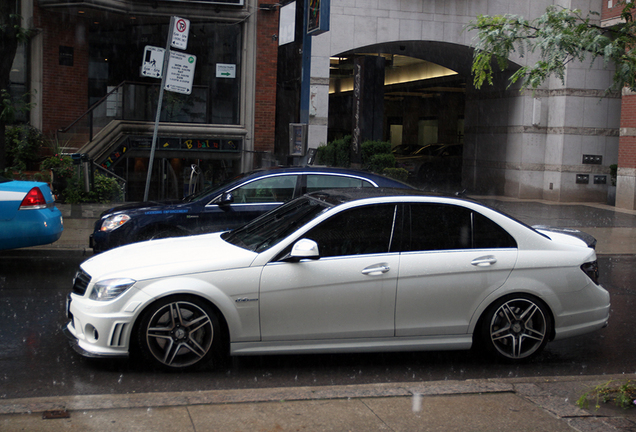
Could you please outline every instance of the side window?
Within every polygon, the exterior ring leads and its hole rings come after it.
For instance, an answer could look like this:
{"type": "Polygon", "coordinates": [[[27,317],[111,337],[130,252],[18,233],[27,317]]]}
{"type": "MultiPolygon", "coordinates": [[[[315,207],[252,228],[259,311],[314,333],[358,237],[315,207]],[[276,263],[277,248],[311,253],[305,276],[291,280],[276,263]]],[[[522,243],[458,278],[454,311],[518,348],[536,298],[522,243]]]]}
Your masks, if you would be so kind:
{"type": "Polygon", "coordinates": [[[494,222],[481,214],[475,212],[473,219],[473,236],[474,248],[518,248],[515,239],[506,231],[494,222]]]}
{"type": "Polygon", "coordinates": [[[410,242],[407,234],[403,250],[408,251],[441,250],[485,248],[516,248],[516,243],[513,237],[501,227],[486,217],[469,209],[458,206],[439,204],[410,204],[410,242]]]}
{"type": "Polygon", "coordinates": [[[302,237],[311,239],[317,242],[321,257],[382,253],[388,253],[392,238],[394,218],[396,211],[396,204],[385,204],[360,207],[342,212],[325,221],[307,233],[302,237]]]}
{"type": "Polygon", "coordinates": [[[298,175],[287,175],[285,176],[277,176],[260,179],[241,186],[232,191],[235,203],[262,203],[285,202],[291,200],[294,196],[298,175]]]}
{"type": "Polygon", "coordinates": [[[410,216],[411,226],[410,245],[407,237],[403,251],[463,249],[471,248],[471,210],[451,205],[429,204],[410,204],[411,212],[410,216]]]}
{"type": "Polygon", "coordinates": [[[357,178],[343,176],[333,175],[307,174],[307,193],[309,193],[325,189],[356,187],[374,187],[371,183],[365,180],[357,178]]]}

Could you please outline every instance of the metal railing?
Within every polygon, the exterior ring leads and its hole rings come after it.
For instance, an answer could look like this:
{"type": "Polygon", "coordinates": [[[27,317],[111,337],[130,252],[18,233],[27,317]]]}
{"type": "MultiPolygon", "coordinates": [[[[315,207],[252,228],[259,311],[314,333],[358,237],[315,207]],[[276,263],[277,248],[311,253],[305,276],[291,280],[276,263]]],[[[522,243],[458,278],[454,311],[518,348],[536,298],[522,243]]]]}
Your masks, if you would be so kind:
{"type": "MultiPolygon", "coordinates": [[[[117,86],[109,90],[107,94],[94,104],[84,113],[68,126],[57,131],[56,136],[59,142],[64,142],[66,147],[73,149],[79,149],[94,139],[101,130],[114,120],[147,121],[152,123],[156,114],[159,90],[159,84],[152,84],[124,81],[117,86]]],[[[209,122],[208,97],[208,88],[204,86],[195,86],[190,95],[184,95],[168,92],[164,95],[163,106],[160,121],[164,122],[187,123],[204,123],[209,122]]]]}

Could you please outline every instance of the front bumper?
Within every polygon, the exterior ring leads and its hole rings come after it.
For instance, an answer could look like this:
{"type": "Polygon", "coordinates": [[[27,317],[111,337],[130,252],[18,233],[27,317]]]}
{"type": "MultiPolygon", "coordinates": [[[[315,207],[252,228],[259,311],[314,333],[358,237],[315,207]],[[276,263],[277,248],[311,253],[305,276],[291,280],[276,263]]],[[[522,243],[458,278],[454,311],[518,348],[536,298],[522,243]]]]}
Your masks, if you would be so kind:
{"type": "Polygon", "coordinates": [[[76,294],[70,294],[67,300],[67,315],[69,322],[63,327],[64,334],[69,338],[74,349],[80,354],[86,357],[96,358],[103,357],[127,357],[129,353],[131,335],[134,321],[140,306],[148,297],[134,288],[121,297],[109,302],[98,302],[76,294]]]}
{"type": "Polygon", "coordinates": [[[70,344],[74,351],[86,358],[126,358],[129,356],[129,352],[119,353],[97,353],[85,350],[81,347],[79,343],[79,339],[69,330],[69,326],[72,326],[72,321],[62,327],[62,331],[64,335],[68,338],[70,344]]]}

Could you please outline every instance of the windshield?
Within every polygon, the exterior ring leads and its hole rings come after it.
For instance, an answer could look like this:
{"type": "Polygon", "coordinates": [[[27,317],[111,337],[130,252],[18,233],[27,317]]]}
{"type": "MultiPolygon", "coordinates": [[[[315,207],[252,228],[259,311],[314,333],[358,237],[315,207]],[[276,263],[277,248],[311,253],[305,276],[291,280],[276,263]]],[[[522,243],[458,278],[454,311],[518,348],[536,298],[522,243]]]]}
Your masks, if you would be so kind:
{"type": "Polygon", "coordinates": [[[260,252],[272,247],[294,231],[314,218],[332,206],[317,199],[309,197],[303,197],[292,201],[256,219],[250,223],[240,228],[223,234],[222,238],[226,241],[237,246],[256,252],[260,252]]]}

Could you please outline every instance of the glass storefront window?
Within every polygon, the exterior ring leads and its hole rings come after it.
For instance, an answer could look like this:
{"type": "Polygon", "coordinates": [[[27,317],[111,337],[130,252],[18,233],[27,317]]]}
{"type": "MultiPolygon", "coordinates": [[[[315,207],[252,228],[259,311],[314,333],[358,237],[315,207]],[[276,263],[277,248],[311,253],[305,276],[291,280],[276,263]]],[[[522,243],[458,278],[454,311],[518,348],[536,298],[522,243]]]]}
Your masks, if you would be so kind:
{"type": "MultiPolygon", "coordinates": [[[[29,91],[27,83],[27,69],[26,48],[25,44],[21,43],[18,46],[14,60],[10,72],[10,83],[8,91],[14,101],[19,101],[28,102],[29,100],[27,94],[29,91]]],[[[15,113],[16,117],[15,122],[26,122],[28,119],[28,114],[17,109],[15,113]]]]}
{"type": "MultiPolygon", "coordinates": [[[[165,91],[161,121],[172,122],[215,124],[240,124],[240,93],[242,25],[192,21],[186,52],[197,57],[192,94],[186,95],[165,91]],[[217,73],[217,64],[229,65],[237,72],[231,78],[217,73]]],[[[146,22],[139,17],[134,23],[112,23],[107,27],[96,24],[90,29],[89,92],[89,106],[103,98],[109,91],[124,83],[122,87],[120,118],[128,120],[153,121],[155,115],[160,79],[139,76],[145,46],[165,47],[168,34],[169,19],[164,19],[166,23],[146,22]]]]}

